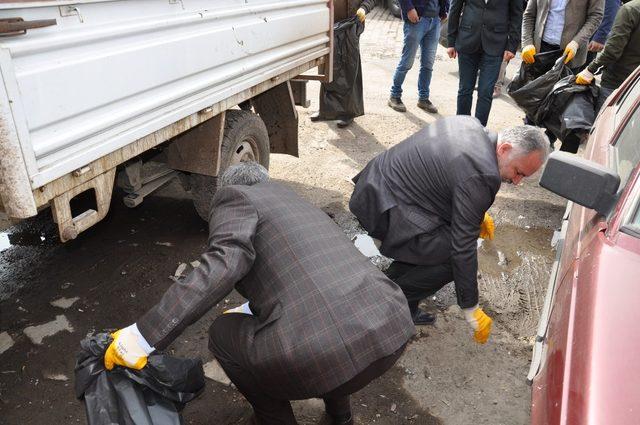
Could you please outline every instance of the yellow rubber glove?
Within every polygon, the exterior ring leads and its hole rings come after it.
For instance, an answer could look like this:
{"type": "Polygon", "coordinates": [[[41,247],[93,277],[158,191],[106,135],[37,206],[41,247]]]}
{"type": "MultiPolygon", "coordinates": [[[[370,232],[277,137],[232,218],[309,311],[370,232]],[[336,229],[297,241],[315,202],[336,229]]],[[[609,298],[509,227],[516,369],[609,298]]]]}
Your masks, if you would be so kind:
{"type": "Polygon", "coordinates": [[[112,370],[115,365],[123,366],[129,368],[139,370],[146,366],[148,355],[155,350],[147,343],[138,330],[137,326],[134,324],[126,328],[121,329],[112,334],[113,340],[105,352],[104,361],[105,369],[112,370]]]}
{"type": "Polygon", "coordinates": [[[587,69],[585,69],[579,73],[576,77],[576,81],[575,79],[576,84],[583,85],[589,85],[593,81],[594,75],[587,69]]]}
{"type": "Polygon", "coordinates": [[[566,55],[566,57],[564,61],[565,64],[569,62],[574,58],[577,51],[579,47],[578,43],[574,41],[570,41],[566,46],[564,51],[564,55],[566,55]]]}
{"type": "Polygon", "coordinates": [[[522,50],[522,59],[525,63],[530,64],[534,63],[535,61],[534,55],[536,54],[536,49],[534,45],[526,45],[522,50]]]}
{"type": "Polygon", "coordinates": [[[494,235],[495,227],[494,222],[492,218],[489,214],[485,212],[484,218],[481,224],[479,237],[483,239],[487,239],[492,240],[494,239],[494,235]]]}
{"type": "Polygon", "coordinates": [[[366,18],[366,13],[365,9],[361,8],[360,8],[356,11],[356,15],[361,23],[364,23],[366,18]]]}
{"type": "Polygon", "coordinates": [[[485,344],[490,336],[493,320],[483,312],[483,310],[477,306],[463,310],[467,322],[474,328],[474,338],[477,343],[481,344],[485,344]]]}

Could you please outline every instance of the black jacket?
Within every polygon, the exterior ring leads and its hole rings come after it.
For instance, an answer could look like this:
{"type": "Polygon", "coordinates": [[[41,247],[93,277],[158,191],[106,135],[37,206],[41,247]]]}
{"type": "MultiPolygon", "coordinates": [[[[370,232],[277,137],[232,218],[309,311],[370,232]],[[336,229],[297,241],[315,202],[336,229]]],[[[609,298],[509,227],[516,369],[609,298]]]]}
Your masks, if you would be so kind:
{"type": "Polygon", "coordinates": [[[496,154],[497,135],[487,133],[478,120],[467,116],[454,116],[441,119],[376,157],[353,179],[356,184],[349,205],[350,209],[370,235],[382,241],[380,249],[383,254],[396,260],[416,265],[433,265],[451,262],[459,305],[463,308],[474,307],[478,302],[477,276],[477,240],[484,214],[492,204],[501,183],[496,154]]]}
{"type": "Polygon", "coordinates": [[[448,22],[448,46],[454,46],[458,52],[470,54],[482,51],[488,55],[501,56],[507,50],[515,53],[520,41],[524,0],[519,0],[470,0],[453,0],[451,6],[448,22]]]}

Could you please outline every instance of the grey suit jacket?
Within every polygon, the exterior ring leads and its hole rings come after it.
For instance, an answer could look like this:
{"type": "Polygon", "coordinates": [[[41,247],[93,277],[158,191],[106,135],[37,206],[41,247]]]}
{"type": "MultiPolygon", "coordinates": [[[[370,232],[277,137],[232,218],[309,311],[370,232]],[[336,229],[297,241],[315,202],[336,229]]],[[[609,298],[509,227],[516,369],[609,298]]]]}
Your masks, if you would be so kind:
{"type": "MultiPolygon", "coordinates": [[[[588,42],[599,26],[604,14],[604,0],[567,0],[564,26],[561,38],[561,50],[571,41],[577,41],[579,48],[574,58],[568,65],[572,68],[576,68],[584,64],[586,60],[588,42]]],[[[522,46],[534,45],[537,52],[540,52],[542,38],[550,6],[550,0],[529,0],[523,14],[522,29],[522,46]]]]}
{"type": "Polygon", "coordinates": [[[501,183],[496,154],[497,135],[486,132],[477,119],[466,116],[454,116],[441,119],[376,157],[354,178],[355,188],[349,204],[351,210],[371,236],[382,241],[381,252],[395,260],[418,265],[432,265],[451,262],[459,305],[463,308],[473,307],[478,302],[477,275],[477,240],[484,214],[492,204],[501,183]]]}
{"type": "Polygon", "coordinates": [[[218,191],[213,199],[208,250],[200,257],[201,265],[182,281],[171,286],[159,302],[136,323],[141,333],[151,345],[160,348],[165,347],[192,323],[222,299],[234,288],[250,301],[250,308],[259,319],[240,331],[247,343],[251,365],[258,375],[292,388],[303,397],[318,396],[346,382],[374,361],[395,352],[414,334],[414,328],[406,302],[401,290],[365,258],[326,214],[284,187],[270,182],[252,186],[229,186],[218,191]]]}

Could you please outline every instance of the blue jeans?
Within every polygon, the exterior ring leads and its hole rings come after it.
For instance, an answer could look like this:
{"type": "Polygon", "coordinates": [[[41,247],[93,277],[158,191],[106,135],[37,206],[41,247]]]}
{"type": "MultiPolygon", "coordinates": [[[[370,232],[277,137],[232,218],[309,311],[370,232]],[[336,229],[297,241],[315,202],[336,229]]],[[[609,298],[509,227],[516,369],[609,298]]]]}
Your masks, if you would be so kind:
{"type": "Polygon", "coordinates": [[[402,85],[405,79],[407,72],[412,68],[419,45],[421,49],[420,73],[419,74],[418,87],[419,99],[424,100],[429,99],[429,90],[433,68],[440,32],[440,21],[439,17],[421,17],[418,23],[413,24],[406,21],[404,23],[404,41],[402,53],[400,61],[396,69],[393,79],[393,85],[390,93],[391,97],[401,98],[402,94],[402,85]]]}
{"type": "Polygon", "coordinates": [[[486,126],[491,108],[493,91],[495,85],[497,80],[502,62],[503,56],[490,56],[481,51],[473,54],[462,53],[458,52],[459,72],[459,87],[457,99],[457,115],[471,115],[472,99],[474,89],[477,79],[478,85],[478,97],[475,112],[475,117],[481,122],[483,126],[486,126]]]}

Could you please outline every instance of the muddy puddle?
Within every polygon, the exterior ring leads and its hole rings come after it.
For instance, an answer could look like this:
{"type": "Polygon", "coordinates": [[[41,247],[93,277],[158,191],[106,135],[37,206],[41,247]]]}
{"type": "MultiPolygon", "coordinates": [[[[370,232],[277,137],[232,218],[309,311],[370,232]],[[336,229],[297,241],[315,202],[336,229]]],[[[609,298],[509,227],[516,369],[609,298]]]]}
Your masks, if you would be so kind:
{"type": "Polygon", "coordinates": [[[502,324],[518,337],[528,338],[534,335],[544,298],[550,270],[555,253],[551,246],[553,230],[544,228],[525,228],[503,225],[497,227],[494,241],[485,241],[479,249],[479,287],[481,295],[502,324]]]}

